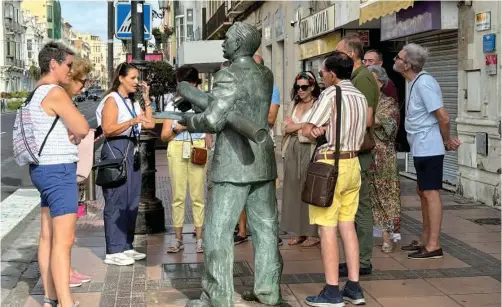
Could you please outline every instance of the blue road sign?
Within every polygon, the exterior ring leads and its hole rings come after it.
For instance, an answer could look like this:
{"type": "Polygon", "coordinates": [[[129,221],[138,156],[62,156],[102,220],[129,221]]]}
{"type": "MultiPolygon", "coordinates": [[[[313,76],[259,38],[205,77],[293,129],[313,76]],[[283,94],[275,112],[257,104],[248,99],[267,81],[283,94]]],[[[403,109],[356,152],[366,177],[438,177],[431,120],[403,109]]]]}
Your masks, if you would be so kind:
{"type": "MultiPolygon", "coordinates": [[[[118,2],[116,6],[115,13],[116,11],[115,22],[115,35],[117,39],[126,40],[132,39],[131,24],[131,3],[122,3],[118,2]]],[[[152,20],[152,10],[150,4],[145,3],[143,6],[144,22],[145,30],[144,40],[151,40],[152,20]]],[[[139,10],[139,4],[138,7],[139,10]]]]}

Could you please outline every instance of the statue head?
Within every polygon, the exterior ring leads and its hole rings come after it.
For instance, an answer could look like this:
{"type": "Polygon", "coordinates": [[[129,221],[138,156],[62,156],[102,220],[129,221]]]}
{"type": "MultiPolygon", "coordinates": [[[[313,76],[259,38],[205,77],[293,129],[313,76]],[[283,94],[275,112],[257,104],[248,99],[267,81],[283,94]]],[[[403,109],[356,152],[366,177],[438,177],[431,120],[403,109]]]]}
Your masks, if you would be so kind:
{"type": "Polygon", "coordinates": [[[222,45],[224,58],[231,60],[235,59],[239,57],[247,56],[252,57],[258,49],[261,44],[261,34],[256,27],[252,26],[252,25],[240,22],[235,22],[228,30],[225,35],[225,39],[222,45]]]}

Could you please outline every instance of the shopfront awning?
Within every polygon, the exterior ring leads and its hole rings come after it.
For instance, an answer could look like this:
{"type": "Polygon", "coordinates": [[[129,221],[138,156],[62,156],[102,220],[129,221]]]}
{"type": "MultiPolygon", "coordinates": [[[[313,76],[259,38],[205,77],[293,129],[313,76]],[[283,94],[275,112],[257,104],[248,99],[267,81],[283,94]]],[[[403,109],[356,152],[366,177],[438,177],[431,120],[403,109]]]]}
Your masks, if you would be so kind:
{"type": "Polygon", "coordinates": [[[359,24],[361,25],[368,21],[382,17],[399,11],[413,6],[415,0],[398,0],[394,1],[382,0],[360,0],[360,11],[359,24]]]}

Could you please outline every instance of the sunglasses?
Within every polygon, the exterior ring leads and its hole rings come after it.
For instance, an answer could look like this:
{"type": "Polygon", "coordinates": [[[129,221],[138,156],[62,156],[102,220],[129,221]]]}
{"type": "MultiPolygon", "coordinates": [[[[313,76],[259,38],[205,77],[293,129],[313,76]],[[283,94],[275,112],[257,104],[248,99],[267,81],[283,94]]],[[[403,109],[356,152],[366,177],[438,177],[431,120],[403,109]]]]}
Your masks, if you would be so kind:
{"type": "Polygon", "coordinates": [[[87,79],[77,79],[77,81],[79,81],[82,85],[84,87],[88,84],[89,80],[87,79]]]}
{"type": "Polygon", "coordinates": [[[293,87],[295,87],[295,90],[297,90],[301,89],[302,91],[306,91],[312,86],[308,85],[297,85],[297,84],[293,87]]]}

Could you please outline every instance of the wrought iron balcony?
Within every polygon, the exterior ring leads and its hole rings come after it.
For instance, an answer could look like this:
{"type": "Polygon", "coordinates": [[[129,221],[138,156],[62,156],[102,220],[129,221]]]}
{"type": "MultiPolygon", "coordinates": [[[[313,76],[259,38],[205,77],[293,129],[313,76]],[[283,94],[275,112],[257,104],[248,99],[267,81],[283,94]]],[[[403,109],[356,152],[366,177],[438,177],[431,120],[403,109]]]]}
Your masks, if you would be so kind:
{"type": "Polygon", "coordinates": [[[218,39],[221,33],[225,33],[223,32],[230,27],[232,23],[230,21],[227,16],[227,2],[225,2],[216,10],[215,14],[211,17],[207,23],[206,29],[207,31],[207,35],[205,39],[218,39]]]}
{"type": "Polygon", "coordinates": [[[250,7],[257,2],[261,2],[260,1],[256,1],[238,0],[232,0],[231,2],[231,6],[228,10],[227,15],[227,17],[231,18],[235,18],[243,13],[250,7]]]}

